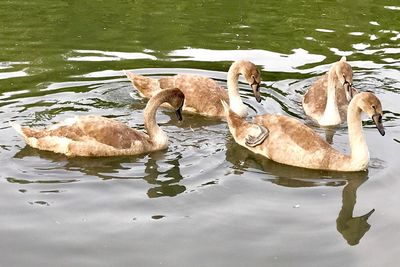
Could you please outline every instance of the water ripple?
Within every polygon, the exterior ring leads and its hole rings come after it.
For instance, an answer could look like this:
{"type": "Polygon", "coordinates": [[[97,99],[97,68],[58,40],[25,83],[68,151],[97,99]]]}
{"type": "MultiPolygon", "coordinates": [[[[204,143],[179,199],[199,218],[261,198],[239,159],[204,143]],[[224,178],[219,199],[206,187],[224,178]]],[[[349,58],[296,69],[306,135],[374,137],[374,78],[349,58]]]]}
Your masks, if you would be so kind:
{"type": "Polygon", "coordinates": [[[247,59],[258,65],[263,66],[263,70],[275,72],[301,72],[296,68],[308,64],[322,62],[326,57],[321,55],[311,54],[307,51],[301,48],[293,49],[293,53],[288,55],[264,50],[214,50],[195,48],[185,48],[187,49],[175,50],[169,53],[169,57],[174,61],[184,61],[186,60],[214,62],[219,61],[233,61],[243,59],[247,59]]]}
{"type": "Polygon", "coordinates": [[[30,75],[27,72],[23,71],[16,71],[12,72],[0,72],[0,80],[2,79],[6,79],[20,77],[24,77],[30,75]]]}
{"type": "Polygon", "coordinates": [[[69,55],[65,57],[69,61],[117,61],[121,60],[142,59],[147,59],[154,60],[158,59],[154,56],[144,53],[122,52],[107,51],[93,50],[73,50],[73,53],[80,54],[77,56],[69,55]]]}

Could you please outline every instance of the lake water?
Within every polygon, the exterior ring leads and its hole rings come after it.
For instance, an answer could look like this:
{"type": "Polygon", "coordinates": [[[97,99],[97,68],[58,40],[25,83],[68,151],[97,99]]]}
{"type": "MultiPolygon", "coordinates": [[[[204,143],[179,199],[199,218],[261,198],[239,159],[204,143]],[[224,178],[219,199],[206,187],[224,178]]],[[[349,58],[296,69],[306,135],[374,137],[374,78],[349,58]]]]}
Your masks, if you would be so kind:
{"type": "Polygon", "coordinates": [[[110,1],[13,0],[0,2],[0,184],[0,266],[288,266],[397,266],[400,261],[399,239],[400,205],[399,157],[400,143],[400,6],[398,1],[327,1],[110,1]],[[206,75],[226,86],[226,73],[233,59],[250,59],[262,70],[262,103],[255,102],[248,84],[240,83],[243,100],[251,109],[251,115],[277,112],[293,116],[310,125],[324,137],[333,133],[333,146],[344,152],[349,152],[346,124],[329,133],[317,127],[305,117],[300,102],[306,89],[341,56],[346,56],[354,71],[354,84],[362,91],[373,90],[383,103],[386,134],[383,138],[366,117],[364,130],[371,156],[368,172],[340,173],[299,169],[275,163],[253,154],[235,143],[225,122],[187,114],[179,124],[172,111],[160,109],[156,118],[171,140],[168,150],[132,157],[98,158],[72,158],[27,147],[8,122],[13,121],[24,125],[43,127],[75,115],[96,114],[115,118],[143,130],[143,109],[147,102],[134,93],[130,84],[123,74],[124,69],[153,77],[183,73],[206,75]]]}

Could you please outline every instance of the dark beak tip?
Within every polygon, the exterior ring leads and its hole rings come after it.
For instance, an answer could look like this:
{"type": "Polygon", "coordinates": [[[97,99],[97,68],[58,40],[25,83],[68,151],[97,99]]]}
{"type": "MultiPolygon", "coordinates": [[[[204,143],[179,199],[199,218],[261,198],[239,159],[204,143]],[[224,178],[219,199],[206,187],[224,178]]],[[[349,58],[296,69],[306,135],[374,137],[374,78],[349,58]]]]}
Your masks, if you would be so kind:
{"type": "Polygon", "coordinates": [[[258,88],[255,90],[254,91],[254,95],[257,102],[260,103],[262,100],[261,95],[258,88]]]}
{"type": "Polygon", "coordinates": [[[181,111],[181,109],[177,109],[179,110],[176,110],[176,114],[178,121],[182,121],[183,119],[181,111]]]}
{"type": "Polygon", "coordinates": [[[385,130],[382,124],[377,124],[377,128],[379,132],[382,136],[385,136],[385,130]]]}
{"type": "Polygon", "coordinates": [[[372,119],[374,123],[376,126],[376,127],[381,135],[383,136],[385,135],[385,131],[384,127],[382,123],[382,117],[383,116],[379,115],[376,114],[372,116],[372,119]]]}
{"type": "Polygon", "coordinates": [[[254,95],[257,102],[260,103],[262,101],[260,91],[259,92],[260,88],[260,84],[256,83],[258,84],[255,83],[250,85],[254,95]]]}

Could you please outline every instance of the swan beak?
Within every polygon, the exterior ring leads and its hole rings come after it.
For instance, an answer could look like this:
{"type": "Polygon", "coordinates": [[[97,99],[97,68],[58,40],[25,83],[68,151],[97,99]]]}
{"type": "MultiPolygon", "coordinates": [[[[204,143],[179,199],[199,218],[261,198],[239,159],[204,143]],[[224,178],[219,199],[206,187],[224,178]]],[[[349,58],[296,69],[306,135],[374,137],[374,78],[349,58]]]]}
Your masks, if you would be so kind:
{"type": "Polygon", "coordinates": [[[375,209],[372,209],[372,210],[367,213],[368,214],[363,215],[363,216],[366,220],[374,213],[375,209]]]}
{"type": "Polygon", "coordinates": [[[182,121],[182,107],[181,107],[175,111],[177,117],[179,121],[182,121]]]}
{"type": "Polygon", "coordinates": [[[354,88],[353,84],[348,82],[346,82],[343,84],[344,90],[345,88],[346,98],[349,103],[353,97],[358,93],[358,90],[354,88]]]}
{"type": "Polygon", "coordinates": [[[251,87],[252,89],[257,102],[259,102],[260,103],[262,99],[261,100],[260,89],[259,91],[260,84],[258,83],[254,83],[250,85],[252,86],[251,87]]]}
{"type": "Polygon", "coordinates": [[[352,89],[349,83],[346,83],[343,85],[345,90],[346,96],[347,101],[350,102],[353,96],[352,93],[352,89]]]}
{"type": "Polygon", "coordinates": [[[372,120],[373,120],[380,134],[383,136],[385,135],[385,131],[382,123],[382,115],[378,114],[376,114],[372,116],[372,120]]]}

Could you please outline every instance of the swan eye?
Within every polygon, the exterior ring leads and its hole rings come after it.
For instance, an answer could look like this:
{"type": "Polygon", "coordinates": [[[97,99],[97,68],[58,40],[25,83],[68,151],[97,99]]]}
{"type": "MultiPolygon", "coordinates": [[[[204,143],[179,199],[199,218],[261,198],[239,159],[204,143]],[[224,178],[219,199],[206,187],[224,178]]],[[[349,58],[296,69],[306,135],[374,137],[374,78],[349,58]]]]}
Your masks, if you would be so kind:
{"type": "Polygon", "coordinates": [[[373,104],[372,107],[375,111],[376,107],[375,104],[374,106],[373,104]]]}

